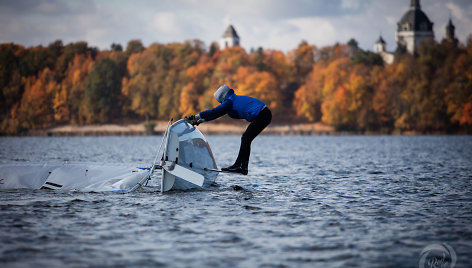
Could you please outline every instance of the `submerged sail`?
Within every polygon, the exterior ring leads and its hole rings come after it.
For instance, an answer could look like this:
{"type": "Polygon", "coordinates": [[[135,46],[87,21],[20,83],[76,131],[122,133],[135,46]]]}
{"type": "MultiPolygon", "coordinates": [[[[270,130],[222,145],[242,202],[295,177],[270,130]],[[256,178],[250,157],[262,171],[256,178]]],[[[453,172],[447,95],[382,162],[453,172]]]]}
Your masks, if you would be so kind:
{"type": "Polygon", "coordinates": [[[0,165],[0,189],[15,189],[19,188],[38,189],[65,190],[96,191],[110,191],[127,192],[135,190],[138,187],[149,177],[149,169],[115,164],[102,164],[98,163],[88,164],[51,164],[29,163],[19,163],[17,164],[4,164],[0,165]]]}
{"type": "Polygon", "coordinates": [[[163,171],[161,183],[161,192],[172,190],[184,190],[198,188],[206,188],[216,180],[218,173],[210,170],[211,169],[215,170],[217,167],[215,160],[207,140],[199,130],[183,119],[171,125],[167,134],[167,139],[164,151],[163,171]],[[166,167],[165,162],[170,162],[185,169],[180,173],[175,172],[166,167]],[[194,182],[199,181],[198,174],[203,177],[203,182],[201,186],[194,182]],[[186,174],[184,170],[188,170],[186,174]]]}

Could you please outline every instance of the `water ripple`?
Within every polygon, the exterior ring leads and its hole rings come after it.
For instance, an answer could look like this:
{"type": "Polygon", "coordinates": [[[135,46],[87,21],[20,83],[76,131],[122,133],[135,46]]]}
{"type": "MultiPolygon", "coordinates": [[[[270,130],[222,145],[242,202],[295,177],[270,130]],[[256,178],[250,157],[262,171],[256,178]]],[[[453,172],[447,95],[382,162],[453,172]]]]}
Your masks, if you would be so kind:
{"type": "MultiPolygon", "coordinates": [[[[216,183],[207,190],[159,194],[159,175],[155,176],[148,186],[130,194],[67,192],[28,190],[0,191],[0,266],[80,267],[99,266],[150,267],[363,267],[417,267],[422,248],[433,243],[449,243],[458,255],[458,267],[472,267],[472,137],[462,136],[400,137],[381,136],[311,137],[262,137],[254,140],[248,176],[221,174],[216,183]]],[[[0,138],[0,162],[23,161],[45,162],[56,161],[119,162],[148,165],[160,141],[160,137],[88,137],[84,138],[0,138]]],[[[231,164],[237,154],[240,138],[235,136],[208,138],[219,166],[231,164]]]]}

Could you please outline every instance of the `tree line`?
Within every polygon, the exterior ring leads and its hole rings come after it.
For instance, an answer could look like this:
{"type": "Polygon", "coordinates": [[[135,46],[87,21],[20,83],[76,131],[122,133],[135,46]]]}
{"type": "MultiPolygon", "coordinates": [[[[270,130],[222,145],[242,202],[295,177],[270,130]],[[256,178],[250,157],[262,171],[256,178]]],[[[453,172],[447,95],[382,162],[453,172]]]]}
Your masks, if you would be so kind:
{"type": "Polygon", "coordinates": [[[239,94],[253,96],[265,102],[274,113],[274,121],[279,123],[320,122],[333,126],[338,130],[387,133],[413,131],[423,133],[445,132],[450,133],[470,133],[472,129],[472,36],[464,44],[455,45],[445,40],[439,43],[432,40],[422,43],[415,56],[400,50],[396,52],[394,64],[385,65],[379,55],[359,48],[353,38],[347,43],[319,48],[303,41],[293,50],[287,53],[277,50],[260,48],[246,52],[242,47],[219,49],[215,42],[208,48],[199,40],[165,44],[155,43],[146,47],[138,40],[130,40],[124,50],[120,44],[112,44],[109,50],[100,50],[83,42],[64,44],[59,39],[47,46],[25,47],[14,43],[0,44],[0,82],[1,94],[0,117],[0,133],[9,135],[66,124],[74,125],[137,122],[178,118],[217,106],[212,93],[222,84],[227,84],[239,94]]]}

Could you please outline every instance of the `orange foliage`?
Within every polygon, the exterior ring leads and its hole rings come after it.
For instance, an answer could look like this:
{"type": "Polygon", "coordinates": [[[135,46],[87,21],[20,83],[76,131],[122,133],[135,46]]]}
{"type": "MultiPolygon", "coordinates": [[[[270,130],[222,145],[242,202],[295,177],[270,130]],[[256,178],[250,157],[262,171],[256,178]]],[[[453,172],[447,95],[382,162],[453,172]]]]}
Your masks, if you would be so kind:
{"type": "Polygon", "coordinates": [[[83,123],[84,111],[83,107],[81,107],[85,89],[85,84],[88,75],[93,65],[94,61],[90,55],[86,55],[80,54],[81,55],[76,55],[66,71],[65,77],[60,88],[56,93],[54,99],[54,117],[57,122],[69,122],[73,124],[83,123]]]}
{"type": "Polygon", "coordinates": [[[179,112],[184,115],[192,115],[197,113],[197,111],[196,107],[198,102],[198,96],[197,91],[195,87],[195,84],[191,82],[186,85],[182,90],[180,96],[180,101],[179,112]]]}
{"type": "Polygon", "coordinates": [[[322,91],[325,77],[322,73],[324,66],[320,64],[316,64],[313,68],[312,72],[309,74],[305,84],[300,87],[295,93],[294,104],[295,109],[298,116],[303,116],[312,122],[321,120],[321,105],[323,101],[323,93],[322,91]]]}
{"type": "Polygon", "coordinates": [[[26,126],[34,129],[43,128],[51,125],[54,117],[53,106],[53,97],[59,87],[58,86],[54,79],[54,74],[47,68],[40,73],[38,78],[32,77],[27,79],[24,95],[21,101],[20,112],[20,117],[26,126]]]}
{"type": "Polygon", "coordinates": [[[472,102],[468,102],[468,103],[464,105],[464,108],[462,112],[462,116],[460,120],[460,123],[461,125],[465,125],[472,126],[472,102]]]}
{"type": "Polygon", "coordinates": [[[306,120],[312,122],[323,122],[341,130],[372,131],[388,132],[397,131],[417,131],[427,133],[435,131],[472,132],[472,37],[465,45],[455,46],[447,42],[437,43],[433,41],[424,43],[415,57],[407,53],[395,55],[395,63],[383,66],[379,56],[367,51],[356,52],[351,46],[343,44],[319,48],[306,42],[300,43],[298,47],[288,53],[276,50],[259,48],[255,51],[248,53],[241,47],[219,50],[214,45],[208,53],[202,42],[195,40],[182,43],[154,44],[125,52],[119,51],[99,51],[83,42],[74,43],[64,46],[60,40],[47,47],[40,46],[29,48],[13,44],[0,44],[0,57],[5,61],[0,63],[1,102],[0,107],[0,133],[14,133],[20,129],[37,129],[59,124],[85,124],[98,116],[87,107],[108,82],[113,80],[113,92],[100,97],[102,101],[115,110],[106,118],[102,118],[100,122],[117,121],[123,117],[129,121],[147,119],[166,119],[195,113],[218,105],[212,94],[223,83],[235,89],[237,94],[251,96],[262,100],[271,108],[277,120],[306,120]],[[101,61],[110,59],[113,72],[106,72],[107,68],[95,77],[91,75],[101,61]],[[113,74],[113,79],[104,77],[100,74],[113,74]],[[88,81],[92,81],[95,90],[91,91],[88,81]]]}
{"type": "Polygon", "coordinates": [[[264,72],[256,72],[253,68],[247,67],[240,67],[237,73],[234,77],[236,88],[235,93],[241,95],[251,96],[259,99],[266,103],[266,105],[272,109],[275,115],[279,112],[281,108],[280,106],[281,100],[279,92],[276,88],[277,88],[277,83],[275,77],[271,73],[263,71],[264,72]]]}

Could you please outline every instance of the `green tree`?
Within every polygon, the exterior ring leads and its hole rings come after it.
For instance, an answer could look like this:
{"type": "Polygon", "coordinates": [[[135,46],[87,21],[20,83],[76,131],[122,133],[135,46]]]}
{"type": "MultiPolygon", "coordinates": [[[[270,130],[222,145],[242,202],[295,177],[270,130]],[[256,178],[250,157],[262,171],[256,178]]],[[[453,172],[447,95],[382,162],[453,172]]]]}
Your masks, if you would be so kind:
{"type": "Polygon", "coordinates": [[[358,51],[354,53],[353,59],[352,59],[354,63],[361,63],[370,67],[377,66],[383,66],[384,63],[382,58],[379,54],[368,51],[360,50],[356,50],[358,51]]]}
{"type": "Polygon", "coordinates": [[[126,51],[125,51],[128,56],[132,55],[130,54],[138,53],[142,52],[145,48],[140,40],[130,40],[127,44],[126,51]]]}
{"type": "Polygon", "coordinates": [[[214,56],[213,55],[219,50],[219,47],[217,43],[216,42],[212,42],[209,49],[209,56],[210,58],[214,56]]]}
{"type": "Polygon", "coordinates": [[[19,66],[21,60],[19,56],[24,49],[22,46],[16,45],[11,43],[9,44],[0,44],[0,87],[1,91],[0,100],[0,120],[7,118],[10,111],[14,104],[19,102],[23,93],[24,88],[24,84],[19,66]]]}
{"type": "Polygon", "coordinates": [[[123,46],[122,48],[121,44],[116,43],[112,43],[110,47],[111,51],[114,51],[119,52],[123,51],[123,46]]]}
{"type": "Polygon", "coordinates": [[[88,115],[87,120],[88,123],[106,123],[115,119],[119,116],[121,85],[121,79],[117,65],[112,59],[104,58],[95,63],[87,78],[85,93],[85,103],[88,115]]]}

